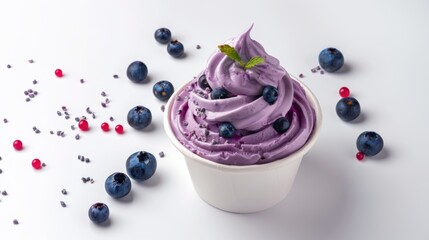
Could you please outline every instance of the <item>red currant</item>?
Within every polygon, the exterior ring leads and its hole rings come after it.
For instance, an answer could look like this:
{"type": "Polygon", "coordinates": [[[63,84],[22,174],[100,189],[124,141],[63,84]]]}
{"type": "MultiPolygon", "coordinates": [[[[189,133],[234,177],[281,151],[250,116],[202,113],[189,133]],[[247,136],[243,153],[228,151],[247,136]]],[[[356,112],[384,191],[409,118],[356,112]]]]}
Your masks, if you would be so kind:
{"type": "Polygon", "coordinates": [[[13,142],[13,146],[15,150],[19,150],[18,151],[23,149],[23,144],[21,140],[16,140],[13,142]]]}
{"type": "Polygon", "coordinates": [[[55,75],[60,78],[63,77],[63,73],[61,69],[56,69],[55,71],[55,75]]]}
{"type": "Polygon", "coordinates": [[[339,89],[339,93],[342,98],[344,98],[349,97],[350,93],[350,90],[346,87],[342,87],[339,89]]]}
{"type": "Polygon", "coordinates": [[[101,125],[101,129],[106,132],[110,130],[109,124],[107,122],[103,122],[101,125]]]}
{"type": "Polygon", "coordinates": [[[356,156],[357,160],[361,161],[362,160],[363,160],[365,155],[364,154],[364,153],[360,151],[356,153],[356,156]]]}
{"type": "Polygon", "coordinates": [[[33,168],[39,170],[37,169],[41,169],[42,165],[40,160],[36,158],[37,159],[33,159],[32,164],[33,168]]]}
{"type": "Polygon", "coordinates": [[[123,134],[124,133],[124,129],[122,125],[121,124],[117,124],[119,125],[116,125],[115,130],[118,134],[123,134]]]}
{"type": "Polygon", "coordinates": [[[83,131],[87,131],[89,130],[89,126],[88,122],[84,119],[83,119],[79,121],[78,125],[79,129],[81,129],[83,131]]]}

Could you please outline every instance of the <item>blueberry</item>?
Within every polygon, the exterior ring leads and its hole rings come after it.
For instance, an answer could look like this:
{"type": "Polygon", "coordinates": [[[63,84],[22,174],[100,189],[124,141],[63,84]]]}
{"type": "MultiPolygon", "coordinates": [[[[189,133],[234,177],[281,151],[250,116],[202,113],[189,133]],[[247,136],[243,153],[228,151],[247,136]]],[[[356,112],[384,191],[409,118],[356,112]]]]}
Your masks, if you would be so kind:
{"type": "Polygon", "coordinates": [[[160,28],[155,31],[154,36],[156,41],[162,44],[164,44],[168,43],[171,39],[171,31],[167,28],[160,28]]]}
{"type": "Polygon", "coordinates": [[[202,89],[204,90],[208,88],[211,90],[211,88],[207,81],[206,76],[205,74],[204,74],[200,76],[198,80],[198,86],[202,89]]]}
{"type": "Polygon", "coordinates": [[[235,127],[230,123],[228,122],[224,122],[219,124],[219,135],[224,138],[226,138],[228,139],[233,137],[236,131],[235,127]]]}
{"type": "Polygon", "coordinates": [[[105,189],[106,191],[111,197],[116,198],[121,198],[125,196],[130,192],[131,188],[131,183],[130,179],[126,174],[119,172],[115,172],[106,178],[105,183],[105,189]]]}
{"type": "Polygon", "coordinates": [[[156,95],[154,96],[160,100],[165,101],[169,99],[173,93],[174,92],[174,88],[171,82],[163,80],[164,81],[160,81],[154,84],[153,89],[153,94],[156,95]]]}
{"type": "Polygon", "coordinates": [[[378,133],[371,131],[365,131],[358,136],[356,143],[358,150],[363,153],[367,156],[373,156],[377,154],[383,149],[384,143],[383,139],[382,138],[378,133]]]}
{"type": "Polygon", "coordinates": [[[355,119],[359,116],[361,111],[359,102],[354,98],[350,97],[346,97],[348,98],[341,98],[336,105],[336,110],[337,114],[342,120],[347,122],[351,121],[355,119]]]}
{"type": "Polygon", "coordinates": [[[182,43],[176,40],[172,40],[167,46],[167,52],[172,56],[176,58],[179,58],[183,56],[184,52],[184,47],[182,43]]]}
{"type": "Polygon", "coordinates": [[[88,211],[88,215],[91,221],[98,224],[105,222],[109,217],[109,209],[107,205],[103,203],[96,203],[92,205],[91,206],[88,211]]]}
{"type": "Polygon", "coordinates": [[[132,179],[140,181],[144,181],[152,177],[154,174],[156,170],[157,166],[157,161],[153,154],[143,151],[138,151],[129,156],[126,162],[126,169],[128,174],[132,179]]]}
{"type": "Polygon", "coordinates": [[[210,94],[211,94],[211,98],[214,99],[223,99],[228,97],[228,92],[222,87],[218,88],[216,88],[212,90],[210,94]]]}
{"type": "Polygon", "coordinates": [[[271,105],[275,103],[278,97],[278,93],[277,88],[269,85],[264,87],[262,94],[264,100],[271,105]]]}
{"type": "Polygon", "coordinates": [[[325,71],[330,72],[334,72],[338,70],[343,66],[344,62],[344,58],[341,52],[335,48],[327,48],[323,50],[322,50],[319,55],[319,63],[320,65],[325,71]]]}
{"type": "Polygon", "coordinates": [[[142,62],[138,61],[134,61],[128,66],[127,71],[127,75],[129,79],[133,82],[138,83],[144,82],[146,80],[148,72],[148,69],[146,65],[142,62]]]}
{"type": "Polygon", "coordinates": [[[273,124],[273,128],[279,133],[283,133],[287,131],[289,129],[290,125],[290,123],[288,119],[284,117],[281,117],[276,120],[275,120],[273,124]]]}
{"type": "Polygon", "coordinates": [[[143,106],[137,106],[135,107],[134,107],[129,111],[127,116],[127,120],[130,126],[138,130],[143,129],[150,125],[152,118],[151,111],[147,108],[143,106]]]}

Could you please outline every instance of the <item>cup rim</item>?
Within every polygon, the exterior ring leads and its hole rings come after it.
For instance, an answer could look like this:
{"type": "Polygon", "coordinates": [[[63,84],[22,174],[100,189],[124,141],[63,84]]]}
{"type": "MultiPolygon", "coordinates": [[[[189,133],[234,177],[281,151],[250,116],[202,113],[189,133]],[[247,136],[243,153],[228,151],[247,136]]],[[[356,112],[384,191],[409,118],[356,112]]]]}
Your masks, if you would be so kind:
{"type": "Polygon", "coordinates": [[[314,109],[316,117],[316,122],[313,131],[305,144],[299,149],[293,153],[283,158],[268,163],[247,165],[231,165],[219,163],[204,158],[194,153],[180,143],[176,137],[171,127],[170,117],[172,104],[178,94],[183,91],[189,83],[188,82],[181,86],[170,98],[165,106],[164,115],[163,117],[164,129],[169,139],[178,150],[187,158],[192,159],[205,166],[218,169],[224,171],[234,172],[253,171],[269,170],[270,169],[276,168],[281,165],[291,162],[292,159],[301,158],[308,152],[315,143],[321,131],[322,115],[320,104],[312,91],[307,86],[294,76],[289,75],[293,80],[299,83],[304,90],[307,98],[314,109]]]}

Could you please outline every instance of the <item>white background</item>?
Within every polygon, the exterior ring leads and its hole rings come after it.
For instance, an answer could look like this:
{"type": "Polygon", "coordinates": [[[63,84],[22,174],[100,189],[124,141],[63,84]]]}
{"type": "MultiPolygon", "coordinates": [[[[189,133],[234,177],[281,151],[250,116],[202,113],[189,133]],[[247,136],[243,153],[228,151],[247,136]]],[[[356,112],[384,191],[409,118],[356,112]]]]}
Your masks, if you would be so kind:
{"type": "Polygon", "coordinates": [[[299,1],[234,1],[220,0],[207,2],[187,0],[180,1],[96,0],[40,1],[9,0],[0,2],[0,120],[7,118],[9,123],[0,122],[0,190],[9,192],[8,196],[0,196],[0,239],[296,239],[301,240],[320,239],[429,239],[427,224],[429,209],[429,167],[427,141],[429,117],[427,108],[429,39],[429,3],[423,0],[299,1]],[[166,138],[162,124],[161,102],[151,95],[152,84],[160,80],[170,80],[177,88],[202,70],[217,45],[247,30],[254,23],[251,37],[265,46],[266,51],[279,59],[289,73],[295,75],[304,74],[303,82],[311,88],[320,101],[324,116],[322,131],[318,142],[304,159],[291,192],[285,200],[270,210],[253,214],[232,214],[215,209],[199,199],[194,191],[183,159],[166,138]],[[113,200],[105,193],[103,184],[106,177],[116,171],[125,171],[125,159],[138,149],[151,152],[158,158],[158,171],[152,179],[142,184],[134,182],[131,194],[123,200],[113,200]],[[357,135],[366,130],[374,130],[384,138],[386,148],[378,155],[360,162],[355,159],[357,135]],[[353,123],[342,122],[335,114],[335,104],[339,100],[338,89],[346,85],[361,104],[362,116],[353,123]],[[327,47],[336,47],[344,53],[346,65],[340,72],[332,74],[311,73],[310,69],[318,65],[317,58],[320,51],[327,47]],[[186,59],[174,59],[167,54],[166,47],[155,42],[153,34],[158,27],[169,27],[174,38],[182,41],[186,49],[186,59]],[[153,122],[149,129],[141,132],[131,129],[126,122],[126,113],[134,105],[144,105],[152,110],[153,122]],[[149,83],[137,85],[128,80],[125,73],[128,64],[136,60],[144,61],[149,69],[149,83]],[[98,201],[108,203],[111,213],[109,224],[103,226],[92,224],[87,216],[89,206],[98,201]],[[91,130],[82,134],[78,142],[73,138],[79,131],[69,129],[74,117],[85,115],[86,106],[96,112],[97,118],[90,121],[91,130]],[[104,121],[123,124],[126,132],[122,135],[101,132],[99,126],[104,121]],[[48,166],[39,172],[31,168],[31,159],[38,157],[48,166]],[[28,103],[22,91],[30,88],[40,94],[28,103]],[[67,120],[55,114],[63,105],[68,107],[71,119],[67,120]],[[22,139],[25,148],[20,153],[14,150],[11,143],[16,139],[22,139]],[[106,109],[101,107],[102,91],[106,92],[111,102],[106,109]],[[92,163],[83,163],[76,159],[79,154],[89,157],[92,163]],[[62,68],[66,76],[58,78],[53,75],[56,68],[62,68]],[[64,139],[48,133],[59,130],[66,132],[64,139]],[[96,182],[83,184],[80,177],[92,177],[96,182]],[[33,132],[33,125],[40,129],[40,135],[33,132]],[[62,188],[68,189],[69,195],[61,195],[62,188]],[[163,159],[157,156],[162,150],[166,155],[163,159]],[[60,200],[67,204],[66,208],[60,207],[60,200]],[[15,226],[12,219],[16,219],[21,223],[15,226]],[[107,121],[111,115],[115,118],[114,122],[107,121]],[[37,78],[38,84],[31,84],[37,78]]]}

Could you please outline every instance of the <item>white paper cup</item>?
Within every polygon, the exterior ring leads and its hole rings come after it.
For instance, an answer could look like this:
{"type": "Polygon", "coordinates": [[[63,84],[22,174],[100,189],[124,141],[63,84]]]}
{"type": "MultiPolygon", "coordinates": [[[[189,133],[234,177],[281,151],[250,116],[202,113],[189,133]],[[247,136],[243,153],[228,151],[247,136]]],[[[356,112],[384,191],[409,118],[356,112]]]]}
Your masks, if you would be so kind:
{"type": "Polygon", "coordinates": [[[164,116],[164,126],[167,136],[173,144],[184,156],[193,185],[199,196],[207,203],[219,209],[230,212],[239,213],[248,213],[261,211],[269,208],[280,202],[285,198],[292,186],[303,156],[309,151],[316,141],[320,131],[321,123],[321,111],[319,103],[313,93],[304,85],[294,77],[295,81],[299,82],[304,89],[309,100],[316,113],[316,123],[313,132],[305,145],[294,153],[282,159],[264,164],[240,166],[220,164],[203,158],[191,152],[178,141],[170,126],[170,121],[171,107],[176,98],[177,94],[181,92],[186,85],[175,92],[166,105],[164,116]]]}

